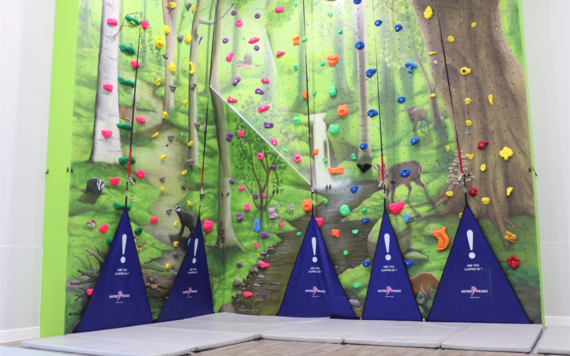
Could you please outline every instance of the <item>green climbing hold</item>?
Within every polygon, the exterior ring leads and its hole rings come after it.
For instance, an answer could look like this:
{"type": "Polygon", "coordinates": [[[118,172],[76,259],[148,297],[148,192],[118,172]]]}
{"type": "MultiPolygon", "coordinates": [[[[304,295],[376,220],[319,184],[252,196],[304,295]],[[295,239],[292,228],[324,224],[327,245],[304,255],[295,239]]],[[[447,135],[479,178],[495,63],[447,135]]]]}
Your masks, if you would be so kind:
{"type": "MultiPolygon", "coordinates": [[[[113,202],[113,206],[115,210],[124,210],[124,204],[116,203],[118,202],[113,202]]],[[[132,204],[127,204],[127,210],[130,211],[132,207],[132,204]]]]}
{"type": "Polygon", "coordinates": [[[357,158],[356,154],[354,152],[351,156],[352,161],[353,160],[356,160],[357,158]]]}
{"type": "Polygon", "coordinates": [[[347,204],[343,204],[342,206],[341,204],[340,211],[341,215],[346,217],[347,216],[350,214],[350,209],[347,204]]]}
{"type": "Polygon", "coordinates": [[[141,24],[140,20],[137,19],[129,15],[126,15],[125,18],[128,21],[129,25],[134,26],[139,26],[141,24]]]}
{"type": "Polygon", "coordinates": [[[333,14],[332,12],[328,12],[327,15],[332,18],[333,14]]]}
{"type": "Polygon", "coordinates": [[[295,71],[298,71],[299,68],[297,64],[296,64],[292,67],[294,67],[295,71]]]}
{"type": "Polygon", "coordinates": [[[139,236],[141,235],[143,231],[143,227],[138,226],[140,227],[135,228],[134,233],[135,235],[139,236]]]}
{"type": "Polygon", "coordinates": [[[329,127],[329,132],[331,135],[335,135],[339,133],[340,129],[340,126],[337,124],[331,124],[329,127]]]}
{"type": "Polygon", "coordinates": [[[318,93],[317,92],[315,89],[313,92],[313,96],[314,96],[318,93]]]}
{"type": "Polygon", "coordinates": [[[323,157],[323,162],[326,163],[328,162],[328,159],[324,158],[323,157]]]}
{"type": "Polygon", "coordinates": [[[323,199],[323,203],[326,204],[328,204],[328,199],[323,199]]]}
{"type": "Polygon", "coordinates": [[[107,237],[106,241],[109,246],[111,246],[113,239],[113,237],[107,237]]]}
{"type": "Polygon", "coordinates": [[[305,42],[309,39],[305,36],[303,36],[301,40],[303,41],[301,42],[305,42]]]}
{"type": "Polygon", "coordinates": [[[363,208],[362,211],[363,215],[364,214],[367,212],[367,208],[363,208]]]}
{"type": "Polygon", "coordinates": [[[298,7],[298,3],[296,0],[293,4],[294,7],[298,7]]]}
{"type": "Polygon", "coordinates": [[[358,283],[354,283],[353,286],[356,290],[357,289],[361,287],[360,286],[358,283]]]}
{"type": "Polygon", "coordinates": [[[344,250],[343,253],[344,256],[348,256],[349,252],[346,250],[344,250]]]}
{"type": "Polygon", "coordinates": [[[135,82],[130,80],[127,80],[119,76],[118,79],[119,84],[129,86],[133,88],[135,87],[135,82]]]}
{"type": "Polygon", "coordinates": [[[336,32],[340,35],[341,34],[343,34],[343,30],[341,29],[340,29],[336,32]]]}
{"type": "Polygon", "coordinates": [[[320,66],[323,67],[325,66],[325,62],[323,60],[321,63],[320,61],[320,66]]]}
{"type": "MultiPolygon", "coordinates": [[[[129,158],[127,157],[120,157],[119,159],[119,163],[122,165],[126,164],[128,162],[129,158]]],[[[136,162],[135,158],[133,157],[131,157],[131,164],[133,164],[133,166],[136,162]]]]}
{"type": "Polygon", "coordinates": [[[300,126],[301,120],[300,118],[296,116],[297,117],[295,117],[292,119],[294,124],[298,126],[299,124],[300,126]]]}
{"type": "Polygon", "coordinates": [[[297,232],[297,236],[299,237],[303,235],[302,234],[301,232],[297,232]]]}
{"type": "Polygon", "coordinates": [[[337,95],[337,91],[335,86],[331,86],[330,88],[329,86],[328,92],[331,97],[333,97],[337,95]]]}
{"type": "Polygon", "coordinates": [[[119,123],[121,124],[116,124],[119,129],[125,129],[123,130],[131,131],[132,130],[132,126],[129,124],[123,123],[119,123]]]}
{"type": "Polygon", "coordinates": [[[136,51],[134,47],[129,46],[121,44],[119,47],[120,51],[123,53],[130,55],[135,55],[136,53],[136,51]]]}
{"type": "Polygon", "coordinates": [[[352,230],[352,233],[355,235],[357,235],[359,231],[360,230],[355,229],[357,230],[352,230]]]}
{"type": "Polygon", "coordinates": [[[286,153],[288,153],[289,152],[287,148],[285,146],[284,151],[286,153]]]}

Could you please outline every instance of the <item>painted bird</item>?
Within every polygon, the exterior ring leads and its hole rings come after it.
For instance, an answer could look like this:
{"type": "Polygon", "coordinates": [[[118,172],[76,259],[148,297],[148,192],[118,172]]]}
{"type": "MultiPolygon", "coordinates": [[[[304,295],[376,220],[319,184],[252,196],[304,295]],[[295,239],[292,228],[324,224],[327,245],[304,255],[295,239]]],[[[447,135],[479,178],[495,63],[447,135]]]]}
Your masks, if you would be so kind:
{"type": "Polygon", "coordinates": [[[251,53],[246,53],[244,56],[244,57],[243,61],[237,61],[237,64],[239,68],[248,69],[250,69],[254,67],[258,67],[261,65],[252,65],[252,57],[251,53]]]}

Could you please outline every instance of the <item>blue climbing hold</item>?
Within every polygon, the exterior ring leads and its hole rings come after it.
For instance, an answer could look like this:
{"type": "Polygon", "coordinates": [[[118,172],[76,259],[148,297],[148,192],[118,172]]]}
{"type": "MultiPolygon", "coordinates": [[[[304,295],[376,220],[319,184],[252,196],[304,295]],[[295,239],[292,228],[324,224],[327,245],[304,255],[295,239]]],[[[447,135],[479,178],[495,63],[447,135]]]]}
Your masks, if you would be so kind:
{"type": "Polygon", "coordinates": [[[418,67],[413,61],[409,61],[405,63],[404,66],[408,68],[407,70],[409,73],[413,73],[413,69],[419,68],[418,67]]]}
{"type": "Polygon", "coordinates": [[[405,214],[403,217],[403,218],[405,222],[405,223],[409,223],[410,222],[410,218],[409,215],[405,214]]]}
{"type": "Polygon", "coordinates": [[[377,116],[379,114],[377,110],[373,109],[369,109],[371,110],[368,110],[367,115],[372,118],[373,117],[377,116]]]}
{"type": "Polygon", "coordinates": [[[409,260],[404,260],[404,262],[407,268],[409,268],[413,266],[414,262],[415,261],[409,260]]]}
{"type": "Polygon", "coordinates": [[[361,143],[363,144],[359,144],[361,145],[359,146],[361,150],[364,150],[362,151],[366,150],[367,146],[368,148],[368,144],[364,143],[361,143]]]}
{"type": "Polygon", "coordinates": [[[370,220],[369,218],[364,218],[361,220],[363,224],[367,224],[370,220]]]}
{"type": "Polygon", "coordinates": [[[360,41],[358,41],[355,45],[355,47],[359,50],[363,49],[365,46],[364,42],[360,41]]]}
{"type": "Polygon", "coordinates": [[[353,0],[353,3],[357,5],[361,3],[362,0],[353,0]]]}
{"type": "Polygon", "coordinates": [[[395,31],[398,32],[402,30],[403,28],[403,26],[399,24],[395,26],[395,31]]]}
{"type": "Polygon", "coordinates": [[[356,193],[357,192],[359,187],[358,186],[354,186],[350,188],[350,189],[352,193],[356,193]]]}
{"type": "Polygon", "coordinates": [[[369,267],[371,266],[371,262],[367,260],[366,260],[362,262],[362,265],[365,267],[369,267]]]}
{"type": "Polygon", "coordinates": [[[378,20],[377,20],[374,22],[375,26],[379,27],[383,22],[384,21],[378,20]]]}
{"type": "Polygon", "coordinates": [[[412,171],[408,168],[404,168],[406,169],[402,169],[399,173],[399,174],[401,177],[406,178],[406,177],[410,176],[411,172],[412,171]]]}
{"type": "Polygon", "coordinates": [[[260,230],[260,223],[259,219],[256,219],[254,222],[254,230],[255,232],[259,232],[260,230]]]}
{"type": "Polygon", "coordinates": [[[368,69],[365,74],[366,74],[367,77],[370,78],[377,72],[377,69],[368,69]]]}
{"type": "Polygon", "coordinates": [[[410,141],[412,145],[414,145],[419,142],[420,139],[416,137],[415,137],[410,140],[410,141]]]}
{"type": "Polygon", "coordinates": [[[406,98],[404,97],[399,97],[397,100],[398,104],[399,102],[400,104],[405,102],[406,100],[406,98]]]}

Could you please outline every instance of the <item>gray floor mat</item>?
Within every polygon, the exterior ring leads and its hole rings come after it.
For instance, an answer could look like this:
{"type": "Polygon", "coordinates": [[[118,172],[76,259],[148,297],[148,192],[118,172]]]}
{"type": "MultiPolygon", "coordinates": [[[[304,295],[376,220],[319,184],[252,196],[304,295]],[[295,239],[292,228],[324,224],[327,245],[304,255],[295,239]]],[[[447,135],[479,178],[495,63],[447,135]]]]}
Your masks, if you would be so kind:
{"type": "Polygon", "coordinates": [[[414,347],[439,348],[441,343],[472,325],[471,323],[443,323],[435,322],[387,321],[361,321],[367,324],[366,331],[358,333],[354,333],[349,336],[345,337],[344,342],[350,344],[414,347]]]}
{"type": "Polygon", "coordinates": [[[322,343],[342,343],[345,337],[358,333],[364,332],[366,327],[365,322],[358,320],[322,319],[311,322],[291,324],[279,329],[265,331],[260,334],[263,339],[289,341],[296,341],[322,343]]]}
{"type": "Polygon", "coordinates": [[[30,349],[15,347],[0,346],[0,355],[3,356],[62,356],[62,353],[56,353],[48,351],[30,349]]]}
{"type": "Polygon", "coordinates": [[[570,326],[549,326],[544,330],[540,339],[537,345],[537,352],[547,354],[557,354],[570,355],[570,326]]]}
{"type": "Polygon", "coordinates": [[[478,323],[472,325],[443,342],[441,348],[481,351],[520,352],[530,353],[540,334],[543,326],[539,324],[496,324],[478,323]]]}

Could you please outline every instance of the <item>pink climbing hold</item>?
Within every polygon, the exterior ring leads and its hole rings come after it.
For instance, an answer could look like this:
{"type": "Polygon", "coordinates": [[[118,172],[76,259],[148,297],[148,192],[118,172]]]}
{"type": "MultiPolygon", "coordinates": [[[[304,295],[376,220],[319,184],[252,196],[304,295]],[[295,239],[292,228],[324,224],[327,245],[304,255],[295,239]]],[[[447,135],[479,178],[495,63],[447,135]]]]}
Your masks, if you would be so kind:
{"type": "Polygon", "coordinates": [[[389,207],[389,209],[392,213],[393,214],[398,214],[404,209],[405,205],[406,204],[402,201],[401,201],[397,203],[390,203],[388,207],[389,207]]]}
{"type": "Polygon", "coordinates": [[[226,61],[229,62],[231,62],[233,58],[234,54],[234,52],[230,52],[226,57],[226,61]]]}
{"type": "Polygon", "coordinates": [[[249,291],[247,291],[243,292],[243,294],[244,298],[248,298],[254,295],[253,294],[253,293],[249,291]]]}
{"type": "Polygon", "coordinates": [[[283,222],[279,221],[278,224],[281,229],[284,225],[283,222]]]}
{"type": "Polygon", "coordinates": [[[254,244],[254,248],[258,249],[258,247],[259,247],[257,242],[254,242],[253,246],[254,244]]]}
{"type": "Polygon", "coordinates": [[[139,179],[143,179],[145,175],[145,172],[141,170],[140,170],[135,173],[136,175],[139,179]]]}
{"type": "Polygon", "coordinates": [[[137,68],[141,66],[141,63],[137,61],[131,61],[131,64],[132,68],[137,68]]]}
{"type": "Polygon", "coordinates": [[[285,11],[284,7],[282,6],[280,7],[275,8],[275,12],[277,13],[281,13],[285,11]]]}
{"type": "Polygon", "coordinates": [[[206,219],[205,221],[204,219],[203,227],[206,232],[211,232],[214,225],[214,222],[206,219]]]}
{"type": "Polygon", "coordinates": [[[298,154],[296,154],[293,158],[293,160],[297,163],[301,162],[301,156],[298,154]]]}
{"type": "Polygon", "coordinates": [[[158,217],[151,217],[150,220],[153,225],[157,223],[158,221],[158,217]]]}
{"type": "Polygon", "coordinates": [[[270,263],[264,262],[260,262],[259,264],[260,268],[264,269],[270,267],[270,263]]]}
{"type": "Polygon", "coordinates": [[[146,122],[146,119],[142,117],[137,117],[135,118],[137,122],[137,123],[141,124],[146,122]]]}
{"type": "Polygon", "coordinates": [[[264,158],[264,153],[260,152],[261,153],[257,153],[257,155],[256,155],[258,159],[259,160],[263,160],[264,158]]]}
{"type": "Polygon", "coordinates": [[[117,20],[112,18],[108,18],[107,20],[107,24],[112,26],[116,26],[118,25],[118,21],[117,20]]]}
{"type": "Polygon", "coordinates": [[[106,233],[108,229],[108,225],[105,223],[101,225],[98,229],[102,234],[106,233]]]}
{"type": "Polygon", "coordinates": [[[262,198],[266,198],[268,196],[264,193],[261,194],[262,198]]]}
{"type": "Polygon", "coordinates": [[[112,131],[110,130],[101,130],[101,132],[103,136],[106,140],[108,138],[112,135],[112,131]]]}
{"type": "Polygon", "coordinates": [[[245,134],[245,131],[243,130],[238,130],[238,134],[240,138],[243,138],[245,134]]]}
{"type": "Polygon", "coordinates": [[[276,56],[277,57],[283,56],[285,53],[284,51],[277,51],[276,56]]]}
{"type": "Polygon", "coordinates": [[[111,92],[113,91],[113,85],[109,84],[103,84],[103,88],[108,91],[111,92]]]}
{"type": "Polygon", "coordinates": [[[118,186],[119,182],[120,182],[120,178],[118,177],[112,177],[114,178],[109,178],[109,181],[112,186],[118,186]]]}
{"type": "Polygon", "coordinates": [[[142,30],[146,30],[149,26],[149,22],[145,20],[142,20],[141,23],[141,27],[144,29],[142,30]]]}
{"type": "Polygon", "coordinates": [[[270,106],[268,105],[263,105],[258,107],[258,112],[261,113],[265,112],[265,111],[269,110],[270,106]]]}
{"type": "Polygon", "coordinates": [[[238,191],[241,191],[245,190],[245,186],[238,186],[238,191]]]}
{"type": "Polygon", "coordinates": [[[268,78],[261,78],[261,82],[265,84],[269,84],[270,82],[268,78]]]}
{"type": "Polygon", "coordinates": [[[235,23],[236,26],[238,27],[242,27],[243,25],[243,23],[241,19],[237,19],[235,23]]]}
{"type": "Polygon", "coordinates": [[[270,141],[272,145],[277,145],[278,143],[278,141],[272,138],[271,137],[270,141]]]}
{"type": "Polygon", "coordinates": [[[237,103],[238,101],[237,99],[233,98],[230,96],[229,95],[227,101],[231,103],[237,103]]]}
{"type": "Polygon", "coordinates": [[[257,42],[261,39],[260,38],[254,37],[252,38],[247,42],[250,44],[252,44],[257,42]]]}
{"type": "Polygon", "coordinates": [[[322,218],[316,217],[315,219],[319,227],[321,227],[323,223],[324,219],[322,218]]]}
{"type": "Polygon", "coordinates": [[[90,296],[93,294],[93,290],[94,289],[90,288],[86,290],[87,295],[90,296]]]}
{"type": "Polygon", "coordinates": [[[249,203],[246,203],[244,206],[244,210],[247,212],[249,212],[251,209],[251,207],[249,203]]]}

